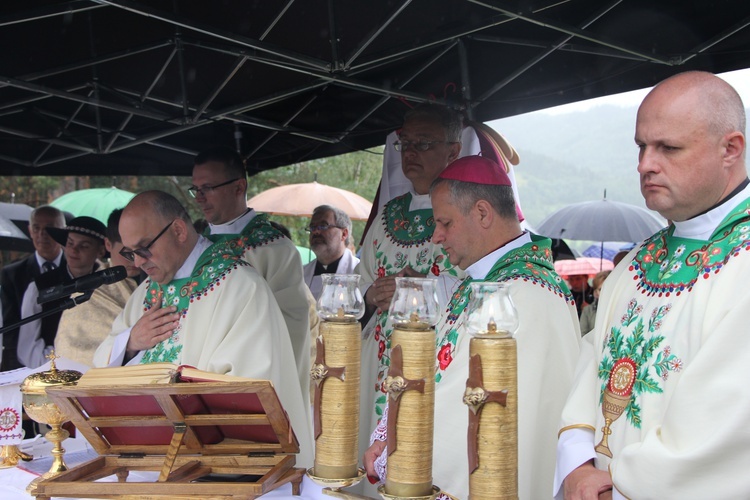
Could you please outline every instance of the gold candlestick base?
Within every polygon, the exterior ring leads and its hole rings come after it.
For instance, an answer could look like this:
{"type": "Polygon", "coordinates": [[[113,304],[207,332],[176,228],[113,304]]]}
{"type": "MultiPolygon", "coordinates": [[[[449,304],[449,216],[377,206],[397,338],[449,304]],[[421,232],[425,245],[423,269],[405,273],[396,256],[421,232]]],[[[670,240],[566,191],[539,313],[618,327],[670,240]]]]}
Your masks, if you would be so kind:
{"type": "Polygon", "coordinates": [[[385,485],[378,486],[378,492],[384,500],[433,500],[442,493],[441,492],[440,488],[434,485],[433,485],[431,494],[427,496],[411,497],[407,497],[395,495],[390,495],[385,492],[385,485]]]}
{"type": "Polygon", "coordinates": [[[341,491],[344,488],[355,485],[362,481],[366,474],[364,468],[358,468],[357,476],[349,478],[337,479],[322,478],[315,475],[313,468],[308,468],[306,474],[311,480],[317,484],[324,487],[322,492],[327,495],[346,499],[367,498],[361,496],[341,491]]]}
{"type": "Polygon", "coordinates": [[[3,445],[0,449],[0,469],[14,467],[18,465],[19,460],[28,461],[32,461],[33,456],[20,451],[17,445],[3,445]]]}

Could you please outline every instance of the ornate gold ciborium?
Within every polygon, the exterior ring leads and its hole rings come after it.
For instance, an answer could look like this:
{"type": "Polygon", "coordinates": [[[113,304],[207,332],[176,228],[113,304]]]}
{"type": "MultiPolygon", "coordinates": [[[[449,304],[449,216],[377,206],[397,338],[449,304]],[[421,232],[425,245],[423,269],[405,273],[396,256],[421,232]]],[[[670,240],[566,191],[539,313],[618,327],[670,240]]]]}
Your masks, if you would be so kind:
{"type": "Polygon", "coordinates": [[[27,488],[28,493],[33,494],[39,481],[53,477],[67,470],[63,457],[65,451],[62,446],[62,442],[69,436],[69,432],[61,427],[69,418],[62,412],[56,404],[49,400],[45,389],[49,387],[76,385],[82,375],[79,371],[67,370],[58,370],[55,364],[55,358],[54,353],[50,355],[51,365],[48,371],[36,373],[28,376],[21,385],[21,391],[23,395],[23,407],[28,416],[36,422],[49,425],[52,429],[45,434],[45,438],[53,444],[53,448],[51,452],[53,459],[53,463],[49,471],[32,481],[27,488]]]}

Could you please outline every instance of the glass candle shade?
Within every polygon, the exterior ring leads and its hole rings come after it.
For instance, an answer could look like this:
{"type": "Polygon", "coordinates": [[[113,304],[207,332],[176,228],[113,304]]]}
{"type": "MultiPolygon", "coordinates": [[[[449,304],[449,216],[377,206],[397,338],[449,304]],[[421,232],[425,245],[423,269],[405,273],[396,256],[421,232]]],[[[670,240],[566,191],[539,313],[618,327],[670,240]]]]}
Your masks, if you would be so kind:
{"type": "Polygon", "coordinates": [[[322,274],[322,291],[317,303],[317,309],[321,320],[328,321],[353,322],[362,317],[365,311],[365,305],[359,286],[360,275],[352,274],[322,274]]]}
{"type": "Polygon", "coordinates": [[[468,305],[466,328],[470,334],[479,337],[490,336],[513,337],[519,323],[516,309],[510,296],[507,284],[494,282],[471,283],[471,297],[468,305]]]}
{"type": "Polygon", "coordinates": [[[435,325],[439,315],[436,282],[435,278],[422,278],[402,277],[396,279],[396,289],[390,305],[389,313],[394,327],[410,330],[422,330],[427,329],[435,325]]]}

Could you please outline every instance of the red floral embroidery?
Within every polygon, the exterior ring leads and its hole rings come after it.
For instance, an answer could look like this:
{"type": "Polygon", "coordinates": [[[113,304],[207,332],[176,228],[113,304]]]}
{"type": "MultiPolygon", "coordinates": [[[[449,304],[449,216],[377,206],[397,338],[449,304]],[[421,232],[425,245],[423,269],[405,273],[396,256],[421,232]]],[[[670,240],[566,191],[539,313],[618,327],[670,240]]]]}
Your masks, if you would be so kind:
{"type": "Polygon", "coordinates": [[[374,338],[376,341],[380,340],[380,334],[382,330],[382,328],[380,324],[376,325],[374,333],[374,338]]]}
{"type": "Polygon", "coordinates": [[[379,266],[377,270],[377,274],[379,278],[385,277],[386,273],[386,271],[384,267],[383,266],[379,266]]]}
{"type": "Polygon", "coordinates": [[[385,343],[382,339],[379,343],[379,346],[378,359],[381,359],[384,353],[385,349],[385,343]]]}
{"type": "Polygon", "coordinates": [[[431,273],[436,276],[439,276],[440,274],[440,270],[438,265],[436,261],[432,266],[431,269],[431,273]]]}
{"type": "Polygon", "coordinates": [[[443,346],[438,353],[437,357],[439,364],[440,370],[445,370],[452,361],[451,350],[452,345],[449,343],[443,346]]]}

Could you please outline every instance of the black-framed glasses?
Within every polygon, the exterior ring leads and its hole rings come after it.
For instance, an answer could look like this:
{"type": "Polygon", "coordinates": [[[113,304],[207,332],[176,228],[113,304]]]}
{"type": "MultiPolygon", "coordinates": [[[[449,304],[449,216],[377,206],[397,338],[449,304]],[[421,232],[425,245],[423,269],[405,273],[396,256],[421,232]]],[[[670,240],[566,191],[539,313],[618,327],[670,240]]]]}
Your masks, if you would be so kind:
{"type": "Polygon", "coordinates": [[[199,194],[204,197],[215,189],[229,184],[241,179],[242,178],[235,178],[219,184],[211,186],[212,185],[206,185],[202,187],[192,186],[187,190],[194,199],[199,194]]]}
{"type": "Polygon", "coordinates": [[[123,247],[119,252],[119,254],[126,259],[133,263],[136,255],[144,259],[148,259],[152,257],[152,253],[150,252],[149,248],[153,246],[156,242],[167,230],[172,225],[175,220],[173,220],[159,232],[156,237],[151,240],[146,246],[137,249],[131,250],[127,250],[123,247]]]}
{"type": "Polygon", "coordinates": [[[336,228],[343,229],[342,227],[334,225],[322,224],[324,225],[319,225],[313,226],[313,225],[305,227],[304,229],[305,231],[310,233],[318,231],[318,232],[322,232],[326,231],[331,228],[336,228]]]}
{"type": "Polygon", "coordinates": [[[394,149],[399,152],[405,151],[411,147],[417,151],[423,152],[428,150],[432,148],[434,144],[455,144],[455,141],[443,141],[437,140],[433,141],[429,141],[422,139],[418,141],[411,141],[401,140],[393,142],[394,149]]]}

